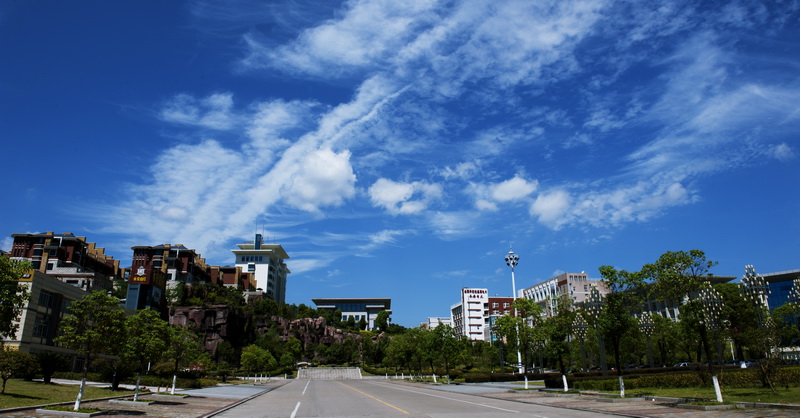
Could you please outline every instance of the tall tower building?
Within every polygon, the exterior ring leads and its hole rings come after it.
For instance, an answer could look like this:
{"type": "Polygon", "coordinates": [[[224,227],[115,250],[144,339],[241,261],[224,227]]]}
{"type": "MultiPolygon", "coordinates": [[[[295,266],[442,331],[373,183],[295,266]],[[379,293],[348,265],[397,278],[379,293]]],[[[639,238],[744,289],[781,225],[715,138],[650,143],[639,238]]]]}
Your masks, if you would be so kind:
{"type": "Polygon", "coordinates": [[[238,249],[232,250],[236,257],[235,266],[241,267],[242,271],[251,273],[256,288],[261,290],[269,297],[280,303],[285,303],[285,299],[287,276],[290,272],[284,261],[289,257],[281,245],[263,243],[262,234],[255,234],[255,241],[237,244],[238,249]]]}

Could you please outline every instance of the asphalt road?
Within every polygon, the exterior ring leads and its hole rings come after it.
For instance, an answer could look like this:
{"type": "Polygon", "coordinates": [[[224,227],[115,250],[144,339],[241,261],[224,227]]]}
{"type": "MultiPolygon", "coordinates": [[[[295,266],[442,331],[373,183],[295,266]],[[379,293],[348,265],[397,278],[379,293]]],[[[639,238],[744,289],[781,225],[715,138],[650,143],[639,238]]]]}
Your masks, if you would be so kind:
{"type": "Polygon", "coordinates": [[[592,417],[603,416],[595,412],[578,411],[540,405],[526,404],[504,400],[471,396],[466,394],[440,391],[418,386],[411,386],[385,381],[364,379],[339,381],[321,380],[296,380],[226,411],[216,417],[288,417],[292,418],[307,417],[399,417],[416,416],[439,417],[592,417]]]}

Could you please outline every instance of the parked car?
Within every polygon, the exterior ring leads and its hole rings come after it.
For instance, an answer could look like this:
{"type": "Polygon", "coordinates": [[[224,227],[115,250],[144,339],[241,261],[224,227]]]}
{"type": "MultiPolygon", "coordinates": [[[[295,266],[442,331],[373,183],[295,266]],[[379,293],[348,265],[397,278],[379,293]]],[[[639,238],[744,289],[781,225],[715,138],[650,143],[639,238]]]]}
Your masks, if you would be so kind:
{"type": "Polygon", "coordinates": [[[691,365],[691,363],[689,362],[679,362],[674,364],[673,367],[690,367],[691,365]]]}

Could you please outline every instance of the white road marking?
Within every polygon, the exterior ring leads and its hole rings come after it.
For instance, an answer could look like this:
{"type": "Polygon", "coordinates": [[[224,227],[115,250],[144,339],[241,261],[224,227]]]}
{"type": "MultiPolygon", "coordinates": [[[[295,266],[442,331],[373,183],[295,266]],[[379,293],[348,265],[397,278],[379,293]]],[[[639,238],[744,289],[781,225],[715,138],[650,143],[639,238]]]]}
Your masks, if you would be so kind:
{"type": "Polygon", "coordinates": [[[295,418],[295,417],[300,406],[301,402],[298,402],[295,407],[292,413],[291,412],[290,418],[295,418]]]}
{"type": "Polygon", "coordinates": [[[309,380],[305,386],[303,391],[302,394],[303,395],[305,395],[307,389],[309,385],[311,380],[309,380]]]}

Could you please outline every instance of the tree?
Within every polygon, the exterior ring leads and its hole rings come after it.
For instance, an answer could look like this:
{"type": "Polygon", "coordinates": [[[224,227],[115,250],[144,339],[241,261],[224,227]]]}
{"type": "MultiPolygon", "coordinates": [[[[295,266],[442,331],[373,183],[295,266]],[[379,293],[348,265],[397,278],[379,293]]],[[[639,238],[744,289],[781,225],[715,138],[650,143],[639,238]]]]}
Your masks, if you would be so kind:
{"type": "Polygon", "coordinates": [[[14,340],[19,326],[16,322],[19,318],[21,314],[23,306],[27,303],[29,296],[28,287],[18,281],[26,274],[30,274],[32,267],[29,262],[12,260],[5,256],[0,256],[0,341],[4,337],[9,337],[14,340]]]}
{"type": "Polygon", "coordinates": [[[667,252],[661,255],[655,263],[643,266],[641,276],[654,281],[650,289],[652,297],[669,302],[680,304],[681,321],[689,328],[693,328],[698,331],[708,364],[709,371],[713,380],[717,401],[722,402],[722,397],[715,370],[712,363],[711,349],[709,345],[709,328],[703,319],[703,306],[698,297],[703,288],[710,287],[710,280],[713,276],[709,270],[718,263],[707,260],[704,251],[694,249],[689,251],[667,252]]]}
{"type": "Polygon", "coordinates": [[[142,309],[132,316],[128,317],[125,323],[125,332],[128,337],[121,355],[126,359],[137,365],[137,377],[133,400],[138,401],[139,388],[142,373],[147,371],[149,364],[154,363],[161,359],[168,347],[169,335],[169,326],[167,322],[160,318],[159,313],[150,309],[142,309]]]}
{"type": "Polygon", "coordinates": [[[277,362],[269,351],[253,344],[243,348],[240,361],[243,368],[249,372],[255,372],[277,368],[277,362]]]}
{"type": "Polygon", "coordinates": [[[433,331],[437,341],[439,356],[444,364],[446,373],[449,377],[451,366],[462,357],[463,353],[462,346],[454,329],[448,325],[440,323],[433,331]]]}
{"type": "Polygon", "coordinates": [[[203,352],[200,347],[200,341],[197,335],[188,328],[177,326],[169,326],[169,341],[165,357],[174,363],[173,381],[170,393],[174,394],[178,370],[183,366],[198,358],[203,352]]]}
{"type": "Polygon", "coordinates": [[[68,367],[68,360],[64,355],[51,351],[45,351],[35,354],[37,360],[41,371],[43,375],[43,381],[45,384],[49,384],[53,375],[55,372],[68,367]]]}
{"type": "Polygon", "coordinates": [[[561,371],[565,391],[568,390],[566,379],[566,371],[567,365],[566,361],[570,356],[570,346],[568,338],[572,331],[572,324],[576,313],[572,309],[572,299],[567,295],[563,295],[556,300],[557,305],[555,315],[548,318],[544,323],[548,342],[546,346],[546,350],[549,355],[557,360],[559,370],[561,371]]]}
{"type": "Polygon", "coordinates": [[[624,337],[628,334],[636,331],[638,326],[633,314],[641,306],[642,300],[638,290],[642,289],[644,282],[640,273],[617,270],[610,266],[601,266],[599,269],[602,280],[609,292],[605,296],[605,304],[598,318],[599,326],[599,331],[610,344],[617,371],[620,388],[620,396],[624,397],[624,383],[622,375],[623,363],[621,359],[623,351],[622,342],[624,337]]]}
{"type": "Polygon", "coordinates": [[[35,357],[28,353],[4,348],[0,350],[0,377],[2,380],[2,389],[0,393],[4,394],[6,386],[7,380],[12,377],[20,377],[36,373],[39,369],[38,363],[35,357]]]}
{"type": "Polygon", "coordinates": [[[121,348],[123,341],[123,330],[125,319],[125,315],[118,299],[108,296],[102,291],[96,291],[79,300],[73,301],[68,308],[71,313],[63,318],[60,329],[61,335],[55,340],[63,346],[77,351],[84,359],[81,383],[74,407],[75,411],[79,409],[84,391],[89,364],[96,355],[101,353],[112,354],[121,348]]]}
{"type": "Polygon", "coordinates": [[[377,315],[375,321],[375,328],[382,332],[386,331],[388,327],[389,319],[389,313],[386,311],[380,311],[377,315]]]}

